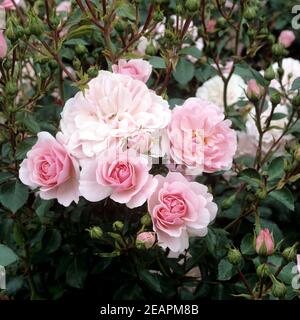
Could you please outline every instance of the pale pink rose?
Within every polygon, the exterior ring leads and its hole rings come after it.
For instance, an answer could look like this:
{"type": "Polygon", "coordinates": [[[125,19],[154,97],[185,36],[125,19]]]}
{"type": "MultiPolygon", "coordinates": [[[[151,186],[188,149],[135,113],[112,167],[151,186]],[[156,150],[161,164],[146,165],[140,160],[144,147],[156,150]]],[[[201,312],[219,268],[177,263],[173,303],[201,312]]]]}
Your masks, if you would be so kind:
{"type": "Polygon", "coordinates": [[[212,19],[208,21],[206,25],[206,29],[208,33],[213,33],[215,32],[216,24],[217,23],[216,20],[212,19]]]}
{"type": "Polygon", "coordinates": [[[168,127],[168,134],[170,142],[170,155],[176,164],[182,164],[186,166],[188,170],[187,174],[200,174],[202,171],[207,172],[213,172],[221,170],[227,170],[231,168],[233,157],[236,151],[237,144],[235,131],[230,128],[231,124],[230,120],[224,119],[224,115],[219,107],[207,101],[196,98],[190,98],[181,106],[176,106],[173,112],[171,121],[168,127]]]}
{"type": "Polygon", "coordinates": [[[266,229],[261,229],[256,239],[255,247],[256,251],[259,255],[268,256],[273,254],[274,250],[274,241],[273,236],[270,232],[268,228],[264,228],[266,229]]]}
{"type": "Polygon", "coordinates": [[[300,275],[300,254],[298,254],[297,257],[297,266],[298,272],[300,275]]]}
{"type": "MultiPolygon", "coordinates": [[[[10,0],[5,0],[0,4],[0,8],[2,8],[10,10],[15,10],[15,6],[13,2],[10,0]]],[[[24,2],[21,0],[15,0],[15,4],[18,6],[21,5],[19,6],[24,6],[24,2]]]]}
{"type": "Polygon", "coordinates": [[[156,187],[157,182],[149,172],[150,168],[146,158],[140,156],[133,150],[121,151],[115,148],[111,148],[101,153],[97,159],[87,159],[82,162],[82,169],[80,177],[80,192],[83,197],[90,201],[96,202],[102,200],[108,196],[117,203],[124,203],[130,208],[138,207],[145,203],[148,197],[156,187]]]}
{"type": "Polygon", "coordinates": [[[124,60],[125,59],[120,59],[117,64],[112,65],[112,69],[114,73],[119,74],[124,74],[129,76],[133,78],[134,79],[142,81],[145,83],[147,82],[152,72],[152,67],[150,63],[149,62],[142,59],[132,59],[128,61],[124,60]]]}
{"type": "Polygon", "coordinates": [[[196,182],[188,182],[180,173],[171,172],[165,177],[159,175],[154,178],[159,182],[154,192],[148,199],[148,209],[152,219],[154,231],[157,233],[158,243],[163,248],[168,248],[173,252],[181,252],[189,247],[189,237],[194,236],[204,237],[207,233],[207,225],[215,218],[217,211],[217,205],[213,202],[213,198],[211,194],[207,192],[207,187],[196,182]]]}
{"type": "Polygon", "coordinates": [[[294,32],[289,30],[285,30],[281,32],[278,39],[279,43],[280,43],[286,48],[290,47],[296,38],[294,32]]]}
{"type": "Polygon", "coordinates": [[[79,186],[78,182],[79,176],[79,165],[68,153],[64,145],[64,139],[60,132],[57,134],[56,139],[47,132],[40,132],[36,143],[27,154],[27,158],[23,160],[20,167],[19,176],[21,181],[33,189],[39,188],[39,194],[41,198],[46,200],[51,199],[57,199],[59,203],[65,206],[69,206],[73,200],[78,204],[79,196],[79,186]]]}
{"type": "Polygon", "coordinates": [[[71,1],[62,1],[56,8],[56,12],[59,13],[69,13],[71,12],[71,8],[72,6],[71,1]]]}
{"type": "Polygon", "coordinates": [[[261,86],[257,84],[256,80],[252,79],[247,82],[247,95],[249,98],[250,99],[258,99],[262,96],[263,92],[263,90],[261,86]]]}
{"type": "Polygon", "coordinates": [[[153,232],[143,232],[139,234],[138,234],[137,238],[137,242],[139,242],[143,244],[147,249],[152,247],[154,244],[156,240],[155,233],[153,232]]]}
{"type": "Polygon", "coordinates": [[[4,34],[3,36],[3,32],[4,31],[0,30],[0,57],[1,59],[5,57],[7,52],[7,44],[4,34]]]}
{"type": "Polygon", "coordinates": [[[122,74],[116,74],[106,71],[100,71],[98,76],[88,83],[89,88],[82,92],[77,93],[74,98],[69,99],[66,103],[63,110],[60,124],[62,132],[68,138],[68,147],[73,155],[81,159],[87,157],[93,157],[118,141],[122,146],[128,138],[133,136],[142,132],[148,132],[152,135],[157,136],[158,132],[167,126],[170,120],[171,113],[167,101],[156,95],[154,91],[150,91],[144,83],[122,74]]]}

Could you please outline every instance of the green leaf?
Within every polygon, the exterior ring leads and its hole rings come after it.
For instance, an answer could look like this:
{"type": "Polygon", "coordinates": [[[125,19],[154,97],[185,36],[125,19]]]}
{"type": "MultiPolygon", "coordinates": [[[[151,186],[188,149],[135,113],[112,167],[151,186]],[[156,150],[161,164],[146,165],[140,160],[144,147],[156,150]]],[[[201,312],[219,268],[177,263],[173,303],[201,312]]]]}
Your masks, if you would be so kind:
{"type": "Polygon", "coordinates": [[[255,251],[253,245],[253,235],[249,233],[243,239],[241,243],[240,249],[241,249],[242,254],[246,255],[250,255],[255,254],[255,251]]]}
{"type": "Polygon", "coordinates": [[[62,239],[61,234],[59,230],[54,229],[52,230],[47,230],[43,237],[44,251],[46,254],[50,254],[54,252],[60,247],[62,239]]]}
{"type": "Polygon", "coordinates": [[[277,190],[270,193],[270,196],[274,199],[275,199],[284,205],[290,210],[294,211],[294,197],[290,190],[288,188],[284,187],[280,190],[277,190]]]}
{"type": "Polygon", "coordinates": [[[26,157],[27,153],[33,146],[36,143],[37,139],[36,137],[32,137],[25,139],[20,143],[17,145],[16,150],[16,156],[17,160],[22,160],[26,157]]]}
{"type": "Polygon", "coordinates": [[[4,207],[5,207],[15,213],[26,203],[29,194],[28,189],[28,188],[16,180],[16,181],[7,182],[7,183],[1,185],[0,190],[0,201],[4,207]]]}
{"type": "Polygon", "coordinates": [[[180,50],[179,53],[181,55],[190,55],[198,59],[201,57],[202,53],[198,48],[194,46],[189,46],[191,47],[186,47],[180,50]]]}
{"type": "Polygon", "coordinates": [[[35,134],[38,134],[36,133],[40,132],[40,127],[36,120],[35,119],[32,114],[30,114],[26,113],[23,118],[22,121],[22,123],[26,126],[29,131],[35,134]]]}
{"type": "Polygon", "coordinates": [[[269,180],[272,180],[277,178],[281,178],[284,174],[284,159],[283,157],[279,157],[274,159],[273,159],[268,168],[268,172],[269,180]]]}
{"type": "Polygon", "coordinates": [[[135,12],[135,10],[134,6],[130,4],[126,4],[122,3],[119,8],[116,9],[116,15],[120,17],[127,18],[133,21],[136,19],[135,12]]]}
{"type": "Polygon", "coordinates": [[[230,280],[237,272],[236,268],[226,259],[222,259],[224,260],[221,260],[218,266],[218,280],[227,281],[225,280],[230,280]]]}
{"type": "Polygon", "coordinates": [[[7,181],[8,180],[13,177],[15,176],[11,173],[9,172],[1,172],[0,175],[0,184],[7,181]]]}
{"type": "Polygon", "coordinates": [[[178,63],[174,72],[173,70],[173,76],[177,82],[181,84],[181,85],[185,85],[193,78],[195,70],[194,65],[190,62],[183,58],[181,58],[178,63]]]}
{"type": "Polygon", "coordinates": [[[78,259],[74,259],[73,263],[68,267],[66,274],[66,281],[69,286],[79,289],[83,287],[87,274],[86,266],[80,261],[78,259]]]}
{"type": "Polygon", "coordinates": [[[279,120],[284,118],[287,117],[287,114],[283,113],[274,113],[272,116],[272,120],[279,120]]]}
{"type": "Polygon", "coordinates": [[[206,81],[210,78],[214,76],[218,75],[218,73],[216,69],[210,65],[211,64],[206,63],[195,71],[195,76],[198,82],[202,82],[202,83],[206,81]]]}
{"type": "Polygon", "coordinates": [[[283,268],[278,277],[278,278],[286,284],[289,285],[292,283],[293,279],[295,276],[297,271],[295,269],[296,265],[294,262],[290,262],[283,268]]]}
{"type": "Polygon", "coordinates": [[[144,281],[147,286],[154,291],[157,292],[161,293],[162,292],[160,283],[159,278],[160,277],[156,274],[153,274],[151,273],[147,270],[144,269],[139,271],[139,275],[142,281],[144,281]]]}
{"type": "Polygon", "coordinates": [[[300,89],[300,77],[299,77],[295,79],[292,85],[291,90],[296,90],[300,89]]]}
{"type": "Polygon", "coordinates": [[[8,247],[2,244],[0,244],[0,265],[5,267],[15,262],[19,259],[17,255],[8,247]]]}
{"type": "Polygon", "coordinates": [[[160,57],[154,56],[149,59],[149,63],[154,67],[152,68],[159,69],[165,69],[166,67],[166,65],[164,59],[160,57]]]}
{"type": "Polygon", "coordinates": [[[242,180],[253,186],[257,187],[260,186],[261,182],[261,178],[258,172],[254,169],[248,168],[239,173],[239,177],[241,181],[242,180]]]}

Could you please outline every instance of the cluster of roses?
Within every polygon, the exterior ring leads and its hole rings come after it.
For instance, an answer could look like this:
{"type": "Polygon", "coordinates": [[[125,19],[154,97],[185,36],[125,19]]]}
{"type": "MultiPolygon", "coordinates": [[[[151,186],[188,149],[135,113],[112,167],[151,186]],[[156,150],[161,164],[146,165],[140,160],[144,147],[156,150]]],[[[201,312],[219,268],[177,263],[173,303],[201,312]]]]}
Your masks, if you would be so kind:
{"type": "Polygon", "coordinates": [[[57,199],[63,206],[69,206],[73,200],[76,204],[81,196],[90,201],[100,201],[108,197],[131,208],[139,207],[147,201],[153,224],[153,228],[157,235],[159,245],[172,251],[179,252],[187,248],[189,236],[204,236],[207,232],[207,226],[216,217],[217,207],[207,187],[188,178],[182,173],[195,174],[208,173],[230,169],[237,144],[235,131],[230,128],[232,122],[224,119],[224,114],[218,106],[198,98],[189,98],[180,106],[176,106],[171,112],[168,102],[145,85],[152,72],[151,64],[141,59],[134,59],[129,61],[122,60],[112,67],[113,72],[100,71],[97,77],[90,81],[86,90],[78,93],[66,102],[61,115],[60,129],[55,138],[46,132],[40,132],[36,143],[27,154],[27,158],[21,163],[19,175],[22,182],[34,189],[39,188],[39,194],[42,199],[57,199]],[[164,159],[170,171],[166,177],[159,175],[153,176],[149,172],[158,159],[164,159]]]}

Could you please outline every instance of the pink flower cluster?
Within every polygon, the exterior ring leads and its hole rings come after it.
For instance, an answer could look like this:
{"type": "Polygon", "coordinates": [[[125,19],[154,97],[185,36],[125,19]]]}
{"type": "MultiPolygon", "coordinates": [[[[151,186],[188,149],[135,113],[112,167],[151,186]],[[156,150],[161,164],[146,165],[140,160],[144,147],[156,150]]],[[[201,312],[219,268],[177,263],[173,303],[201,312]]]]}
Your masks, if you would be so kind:
{"type": "Polygon", "coordinates": [[[89,87],[84,94],[80,92],[67,101],[62,113],[60,125],[61,130],[55,138],[46,132],[39,133],[37,141],[21,164],[19,176],[23,183],[37,190],[42,199],[57,199],[63,206],[69,206],[73,202],[78,203],[80,195],[90,202],[101,201],[107,197],[130,208],[138,207],[147,202],[158,244],[175,252],[180,252],[188,248],[190,236],[206,236],[208,224],[216,217],[217,207],[206,186],[188,179],[181,172],[171,172],[165,177],[159,175],[153,176],[150,172],[155,158],[165,156],[172,161],[173,167],[184,168],[192,173],[213,172],[230,169],[236,149],[236,132],[230,128],[231,122],[225,119],[222,111],[215,105],[197,98],[189,98],[182,106],[178,106],[171,112],[168,103],[153,91],[148,89],[145,83],[150,78],[152,67],[148,62],[138,59],[127,61],[121,59],[117,65],[112,65],[113,72],[100,71],[98,76],[89,82],[89,87]]]}

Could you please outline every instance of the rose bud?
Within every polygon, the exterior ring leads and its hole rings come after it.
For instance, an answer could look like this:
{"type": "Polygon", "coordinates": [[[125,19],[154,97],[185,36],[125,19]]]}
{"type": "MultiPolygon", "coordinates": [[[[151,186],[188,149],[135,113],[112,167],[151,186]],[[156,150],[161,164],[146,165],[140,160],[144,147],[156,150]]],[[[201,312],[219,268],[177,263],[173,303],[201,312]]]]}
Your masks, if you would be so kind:
{"type": "Polygon", "coordinates": [[[151,248],[154,244],[156,240],[154,232],[143,232],[139,234],[138,235],[136,240],[136,244],[138,248],[142,248],[144,247],[147,249],[151,248]]]}
{"type": "Polygon", "coordinates": [[[286,48],[290,47],[296,38],[294,32],[289,30],[285,30],[281,32],[278,39],[279,43],[280,43],[286,48]]]}
{"type": "Polygon", "coordinates": [[[263,86],[262,88],[259,84],[257,84],[256,80],[252,79],[248,81],[247,86],[248,84],[247,91],[247,97],[248,97],[250,101],[258,101],[262,96],[264,92],[263,86]]]}
{"type": "Polygon", "coordinates": [[[264,228],[266,229],[261,229],[256,239],[255,244],[255,248],[258,255],[265,256],[269,256],[273,254],[274,250],[274,240],[273,236],[270,232],[268,228],[264,228]]]}

